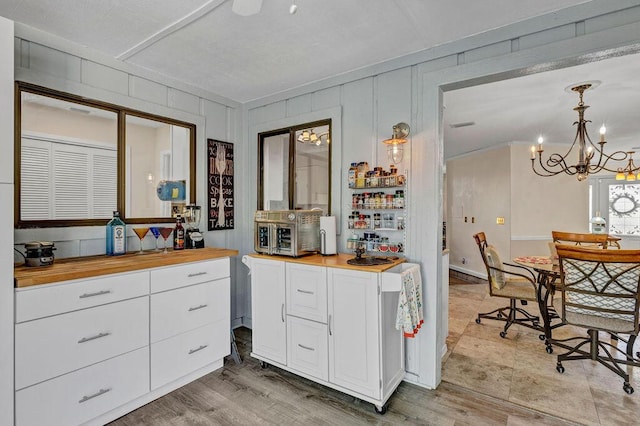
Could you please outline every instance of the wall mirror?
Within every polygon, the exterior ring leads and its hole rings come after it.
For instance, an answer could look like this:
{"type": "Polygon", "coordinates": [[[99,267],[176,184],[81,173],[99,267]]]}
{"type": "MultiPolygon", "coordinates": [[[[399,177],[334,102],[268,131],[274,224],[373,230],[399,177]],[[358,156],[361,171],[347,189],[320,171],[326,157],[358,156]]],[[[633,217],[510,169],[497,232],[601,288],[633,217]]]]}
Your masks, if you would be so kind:
{"type": "Polygon", "coordinates": [[[296,209],[307,210],[317,208],[326,213],[331,212],[331,120],[323,120],[315,122],[308,123],[258,134],[259,165],[258,184],[258,210],[291,210],[296,209]]]}
{"type": "Polygon", "coordinates": [[[172,221],[173,214],[185,204],[195,200],[195,125],[156,116],[23,83],[16,83],[15,204],[16,228],[35,227],[102,225],[111,218],[114,210],[118,210],[127,223],[167,222],[172,221]],[[180,197],[161,202],[157,188],[161,180],[181,187],[180,197]]]}

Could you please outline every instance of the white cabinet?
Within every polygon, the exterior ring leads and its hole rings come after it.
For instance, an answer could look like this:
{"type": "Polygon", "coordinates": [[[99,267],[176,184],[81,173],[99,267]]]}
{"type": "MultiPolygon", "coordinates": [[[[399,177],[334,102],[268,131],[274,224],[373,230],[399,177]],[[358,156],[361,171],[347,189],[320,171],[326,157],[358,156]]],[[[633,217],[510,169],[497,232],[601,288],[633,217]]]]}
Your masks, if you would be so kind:
{"type": "Polygon", "coordinates": [[[109,411],[147,393],[149,389],[149,348],[145,347],[119,356],[22,390],[16,392],[16,425],[34,425],[65,426],[79,424],[94,418],[96,414],[109,411]]]}
{"type": "Polygon", "coordinates": [[[287,337],[285,303],[285,262],[258,258],[253,258],[251,268],[252,324],[252,355],[255,354],[264,359],[281,364],[286,364],[286,341],[287,337]]]}
{"type": "Polygon", "coordinates": [[[344,269],[331,268],[328,273],[329,293],[329,381],[373,398],[379,399],[381,390],[380,375],[380,351],[379,345],[380,309],[378,281],[378,274],[344,269]]]}
{"type": "Polygon", "coordinates": [[[106,423],[222,366],[224,357],[230,353],[230,279],[229,257],[85,279],[40,285],[16,289],[15,360],[15,425],[73,425],[87,422],[98,424],[106,423]]]}
{"type": "Polygon", "coordinates": [[[228,259],[221,259],[153,270],[151,274],[151,325],[150,329],[151,349],[151,390],[156,389],[222,358],[230,353],[230,284],[228,259]]]}
{"type": "Polygon", "coordinates": [[[272,260],[253,255],[249,263],[251,270],[253,329],[252,333],[253,345],[252,356],[264,363],[269,363],[372,403],[379,411],[404,377],[404,356],[402,335],[395,327],[399,288],[388,292],[381,290],[381,273],[360,271],[307,264],[299,261],[272,260]],[[286,303],[284,296],[286,286],[286,303]]]}

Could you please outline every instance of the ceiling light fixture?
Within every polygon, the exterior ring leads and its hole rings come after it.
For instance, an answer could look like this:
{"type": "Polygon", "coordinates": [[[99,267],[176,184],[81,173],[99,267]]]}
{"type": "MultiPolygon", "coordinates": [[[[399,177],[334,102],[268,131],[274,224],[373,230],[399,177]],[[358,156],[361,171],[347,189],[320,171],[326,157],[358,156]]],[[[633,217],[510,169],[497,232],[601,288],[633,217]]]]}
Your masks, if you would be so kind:
{"type": "Polygon", "coordinates": [[[393,132],[391,138],[384,140],[383,143],[387,145],[387,150],[389,161],[396,164],[402,161],[403,157],[403,145],[408,142],[407,138],[410,133],[410,129],[409,125],[403,122],[400,122],[393,126],[393,132]]]}
{"type": "Polygon", "coordinates": [[[289,13],[292,15],[296,13],[297,11],[298,6],[295,4],[295,0],[294,0],[292,4],[289,9],[289,13]]]}
{"type": "Polygon", "coordinates": [[[324,137],[327,144],[330,143],[329,136],[329,132],[326,132],[318,134],[313,131],[313,129],[306,129],[301,131],[297,138],[297,142],[320,146],[323,142],[322,138],[324,137]]]}
{"type": "Polygon", "coordinates": [[[572,85],[565,90],[579,93],[579,103],[573,109],[578,112],[578,121],[573,123],[577,126],[575,139],[565,155],[553,153],[544,162],[542,158],[544,140],[541,135],[538,139],[538,147],[531,146],[531,161],[533,170],[538,176],[548,177],[563,173],[570,175],[577,175],[578,181],[583,181],[591,174],[597,173],[603,170],[611,172],[617,172],[616,179],[635,180],[639,168],[634,165],[632,155],[633,151],[628,152],[618,151],[608,155],[604,151],[606,129],[604,125],[600,128],[600,140],[595,145],[591,140],[588,134],[586,125],[590,120],[584,120],[584,112],[589,106],[584,104],[583,93],[588,90],[596,87],[600,84],[599,80],[572,85]],[[573,165],[567,164],[567,158],[577,143],[578,145],[578,162],[573,165]],[[628,165],[624,168],[611,169],[606,166],[609,161],[624,161],[628,160],[628,165]],[[540,170],[536,169],[536,152],[538,160],[537,164],[540,170]]]}

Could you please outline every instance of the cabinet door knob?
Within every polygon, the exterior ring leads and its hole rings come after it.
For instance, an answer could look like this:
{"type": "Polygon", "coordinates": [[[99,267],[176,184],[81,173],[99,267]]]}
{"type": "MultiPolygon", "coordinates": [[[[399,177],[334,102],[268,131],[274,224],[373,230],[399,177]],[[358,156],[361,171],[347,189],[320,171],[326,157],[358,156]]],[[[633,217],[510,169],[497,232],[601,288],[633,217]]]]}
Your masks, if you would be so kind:
{"type": "Polygon", "coordinates": [[[79,296],[80,299],[98,296],[109,294],[112,292],[109,290],[103,290],[101,291],[100,291],[92,293],[85,293],[79,296]]]}
{"type": "Polygon", "coordinates": [[[190,312],[205,308],[209,305],[206,304],[203,304],[195,307],[191,307],[187,310],[190,312]]]}
{"type": "Polygon", "coordinates": [[[331,337],[332,333],[332,315],[330,314],[328,318],[329,334],[331,337]]]}
{"type": "Polygon", "coordinates": [[[93,336],[88,337],[84,337],[79,340],[78,341],[79,344],[88,342],[94,340],[102,338],[110,335],[112,333],[107,332],[103,332],[93,336]]]}
{"type": "Polygon", "coordinates": [[[102,395],[106,393],[111,391],[111,388],[107,388],[105,389],[101,389],[97,392],[96,393],[91,395],[87,395],[81,398],[78,402],[79,403],[83,403],[87,401],[102,395]]]}
{"type": "Polygon", "coordinates": [[[197,352],[202,350],[208,347],[208,345],[202,345],[198,347],[199,348],[189,350],[188,354],[190,355],[197,352]]]}

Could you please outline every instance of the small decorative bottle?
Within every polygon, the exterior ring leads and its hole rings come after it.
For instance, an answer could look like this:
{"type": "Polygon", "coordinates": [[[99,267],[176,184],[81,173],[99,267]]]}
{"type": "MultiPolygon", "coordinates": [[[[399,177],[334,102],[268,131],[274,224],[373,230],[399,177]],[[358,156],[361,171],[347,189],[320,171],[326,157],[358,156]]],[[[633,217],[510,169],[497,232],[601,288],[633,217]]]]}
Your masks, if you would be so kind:
{"type": "Polygon", "coordinates": [[[181,215],[177,215],[176,220],[176,225],[174,229],[173,238],[173,250],[183,250],[185,247],[185,231],[182,225],[182,219],[181,215]]]}
{"type": "Polygon", "coordinates": [[[106,230],[106,255],[121,255],[126,253],[126,225],[121,219],[118,211],[113,211],[113,218],[107,223],[106,230]]]}

